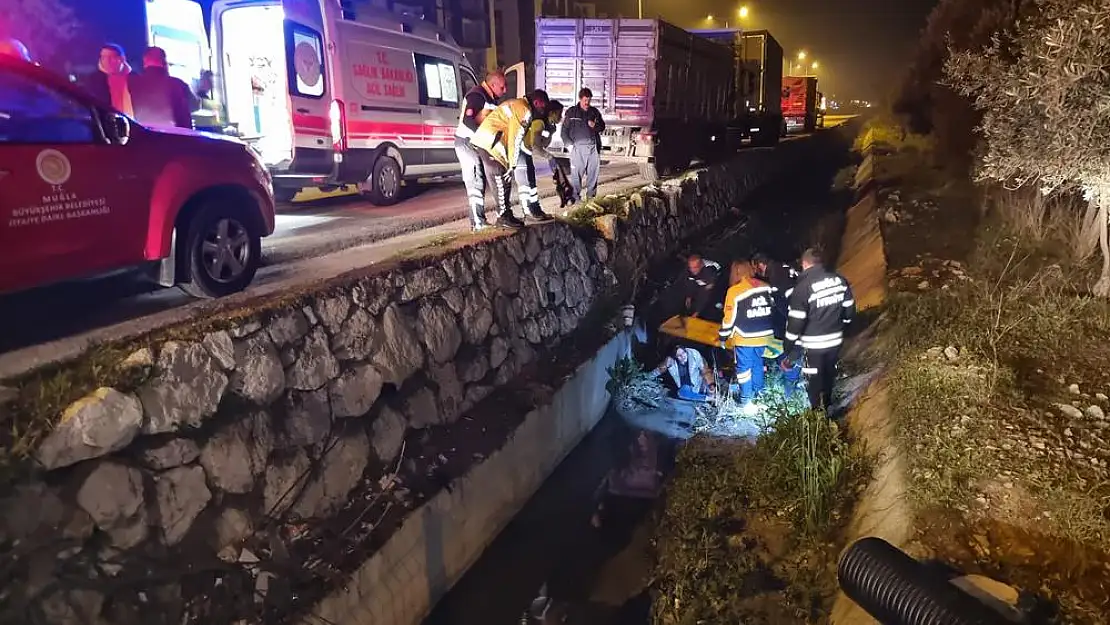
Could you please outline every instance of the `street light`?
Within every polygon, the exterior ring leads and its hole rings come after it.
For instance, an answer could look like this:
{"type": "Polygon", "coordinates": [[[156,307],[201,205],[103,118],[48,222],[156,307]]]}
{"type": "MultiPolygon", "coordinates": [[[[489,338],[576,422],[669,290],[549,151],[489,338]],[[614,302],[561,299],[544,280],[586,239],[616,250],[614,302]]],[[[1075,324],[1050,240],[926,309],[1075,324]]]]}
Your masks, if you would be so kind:
{"type": "Polygon", "coordinates": [[[739,17],[742,19],[746,19],[749,14],[749,9],[745,6],[741,6],[738,11],[739,17]]]}
{"type": "Polygon", "coordinates": [[[800,51],[797,56],[798,61],[804,61],[806,57],[807,56],[805,51],[800,51]]]}

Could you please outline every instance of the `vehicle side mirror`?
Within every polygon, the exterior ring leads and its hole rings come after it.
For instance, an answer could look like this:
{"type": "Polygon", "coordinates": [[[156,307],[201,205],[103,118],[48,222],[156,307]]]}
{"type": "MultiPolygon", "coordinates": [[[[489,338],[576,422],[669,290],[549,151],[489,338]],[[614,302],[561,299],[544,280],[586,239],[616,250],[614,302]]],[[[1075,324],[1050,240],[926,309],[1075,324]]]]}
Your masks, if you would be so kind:
{"type": "Polygon", "coordinates": [[[129,140],[131,132],[131,120],[125,115],[117,113],[113,115],[113,125],[115,141],[120,145],[126,145],[129,140]]]}

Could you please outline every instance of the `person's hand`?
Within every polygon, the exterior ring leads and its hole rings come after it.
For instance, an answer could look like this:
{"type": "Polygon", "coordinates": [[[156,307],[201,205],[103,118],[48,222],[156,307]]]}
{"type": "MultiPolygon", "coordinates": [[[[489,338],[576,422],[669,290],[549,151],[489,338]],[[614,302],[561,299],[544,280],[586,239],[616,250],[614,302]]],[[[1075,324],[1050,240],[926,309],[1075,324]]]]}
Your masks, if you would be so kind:
{"type": "Polygon", "coordinates": [[[783,358],[780,364],[780,368],[784,373],[794,368],[794,363],[788,358],[783,358]]]}
{"type": "Polygon", "coordinates": [[[595,125],[596,125],[594,121],[591,120],[587,122],[589,127],[591,128],[591,129],[595,127],[595,125]]]}

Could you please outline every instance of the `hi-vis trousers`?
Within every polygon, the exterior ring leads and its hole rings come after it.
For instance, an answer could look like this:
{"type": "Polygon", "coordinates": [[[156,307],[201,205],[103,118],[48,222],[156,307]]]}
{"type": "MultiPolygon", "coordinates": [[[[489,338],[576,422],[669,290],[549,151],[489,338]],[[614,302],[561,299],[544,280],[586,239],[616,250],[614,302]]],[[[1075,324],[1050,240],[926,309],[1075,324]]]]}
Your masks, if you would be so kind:
{"type": "Polygon", "coordinates": [[[517,187],[520,205],[526,214],[534,213],[539,207],[539,197],[533,156],[522,150],[519,155],[513,172],[517,187]]]}
{"type": "Polygon", "coordinates": [[[484,150],[479,152],[485,173],[487,183],[494,191],[497,208],[497,213],[499,217],[512,214],[510,194],[512,182],[505,167],[484,150]]]}
{"type": "Polygon", "coordinates": [[[461,167],[461,174],[465,186],[472,227],[486,223],[485,214],[484,196],[486,183],[483,162],[476,149],[467,138],[455,137],[455,151],[461,167]]]}

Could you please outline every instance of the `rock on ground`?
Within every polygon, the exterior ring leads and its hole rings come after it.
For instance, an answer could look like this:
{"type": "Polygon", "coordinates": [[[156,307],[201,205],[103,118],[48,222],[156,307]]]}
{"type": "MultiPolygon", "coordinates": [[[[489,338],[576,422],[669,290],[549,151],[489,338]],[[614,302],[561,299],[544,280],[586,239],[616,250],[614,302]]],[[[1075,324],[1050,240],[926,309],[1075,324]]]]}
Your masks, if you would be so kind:
{"type": "Polygon", "coordinates": [[[391,463],[400,451],[403,443],[407,425],[404,417],[399,413],[388,407],[383,407],[371,426],[371,443],[378,460],[384,463],[391,463]]]}
{"type": "Polygon", "coordinates": [[[321,459],[317,472],[308,483],[293,509],[293,513],[302,519],[317,518],[325,518],[335,513],[346,503],[348,494],[358,485],[369,460],[370,446],[365,432],[361,428],[355,430],[338,438],[334,444],[321,459]]]}
{"type": "Polygon", "coordinates": [[[277,399],[285,389],[285,376],[279,353],[266,334],[260,333],[251,336],[236,345],[236,370],[232,377],[231,388],[238,395],[257,405],[265,406],[277,399]]]}
{"type": "Polygon", "coordinates": [[[176,468],[156,476],[155,480],[156,500],[159,524],[166,544],[171,545],[177,544],[186,534],[196,519],[213,497],[206,484],[204,470],[198,466],[176,468]]]}
{"type": "Polygon", "coordinates": [[[381,374],[370,365],[359,365],[331,382],[329,389],[332,415],[340,418],[351,417],[360,417],[368,412],[381,393],[383,382],[381,374]]]}
{"type": "Polygon", "coordinates": [[[156,470],[163,470],[191,463],[199,457],[200,451],[197,445],[193,440],[186,438],[175,438],[143,450],[139,455],[139,461],[148,468],[156,470]]]}
{"type": "Polygon", "coordinates": [[[268,457],[273,448],[274,441],[269,416],[263,412],[257,412],[219,429],[205,444],[200,456],[201,464],[207,474],[209,483],[225,492],[241,494],[248,493],[254,488],[255,477],[265,472],[268,457]]]}
{"type": "Polygon", "coordinates": [[[139,470],[114,461],[102,461],[86,478],[78,490],[76,500],[81,509],[88,513],[98,528],[106,531],[123,524],[130,518],[135,516],[143,504],[142,476],[139,470]]]}
{"type": "Polygon", "coordinates": [[[383,313],[381,328],[377,336],[376,349],[370,361],[382,375],[384,383],[400,386],[424,364],[424,353],[414,331],[396,305],[390,305],[383,313]]]}
{"type": "Polygon", "coordinates": [[[330,349],[328,337],[322,328],[317,328],[305,339],[304,344],[295,361],[286,372],[286,386],[293,389],[309,391],[319,389],[339,375],[339,364],[330,349]]]}
{"type": "Polygon", "coordinates": [[[148,434],[167,433],[186,427],[195,427],[214,414],[228,385],[228,378],[202,345],[168,342],[163,345],[158,358],[158,376],[138,392],[147,419],[143,431],[148,434]]]}
{"type": "Polygon", "coordinates": [[[71,465],[81,461],[103,456],[125,448],[141,430],[143,417],[142,404],[136,398],[107,387],[102,387],[71,405],[65,410],[59,423],[41,444],[36,455],[39,462],[48,470],[71,465]]]}

